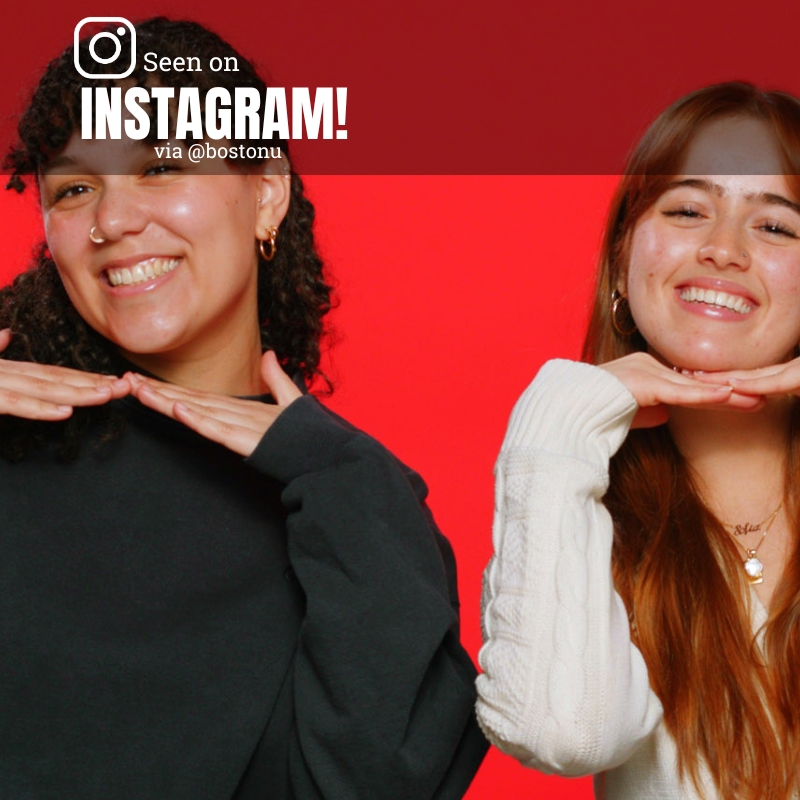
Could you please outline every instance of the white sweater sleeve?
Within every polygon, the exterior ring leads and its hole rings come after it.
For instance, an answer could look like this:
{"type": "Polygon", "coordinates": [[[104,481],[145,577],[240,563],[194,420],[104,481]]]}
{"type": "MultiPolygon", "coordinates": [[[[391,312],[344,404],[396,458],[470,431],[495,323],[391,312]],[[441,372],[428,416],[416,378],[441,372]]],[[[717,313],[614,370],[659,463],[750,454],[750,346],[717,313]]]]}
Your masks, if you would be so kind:
{"type": "Polygon", "coordinates": [[[627,612],[612,583],[610,563],[613,529],[611,519],[601,500],[608,486],[608,462],[625,439],[637,405],[622,383],[601,368],[569,361],[552,361],[545,365],[514,408],[496,468],[496,504],[493,534],[494,554],[484,574],[483,622],[485,643],[478,658],[484,673],[478,677],[478,719],[487,736],[497,747],[531,767],[572,777],[610,769],[626,761],[662,720],[661,704],[650,688],[646,666],[639,650],[631,642],[627,612]]]}

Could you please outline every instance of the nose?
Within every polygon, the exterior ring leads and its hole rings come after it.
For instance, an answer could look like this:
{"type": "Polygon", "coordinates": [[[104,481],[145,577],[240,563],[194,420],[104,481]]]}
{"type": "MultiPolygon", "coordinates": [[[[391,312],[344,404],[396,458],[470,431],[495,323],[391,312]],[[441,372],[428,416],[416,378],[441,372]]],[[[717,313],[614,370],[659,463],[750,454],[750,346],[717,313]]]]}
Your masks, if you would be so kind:
{"type": "Polygon", "coordinates": [[[698,260],[705,264],[721,269],[731,268],[746,269],[750,266],[750,257],[745,246],[746,242],[742,229],[732,221],[720,220],[710,230],[698,250],[698,260]]]}
{"type": "Polygon", "coordinates": [[[127,176],[108,176],[104,182],[100,197],[95,208],[95,222],[97,234],[108,241],[117,241],[125,236],[140,233],[147,226],[149,219],[146,207],[135,188],[126,180],[127,176]]]}

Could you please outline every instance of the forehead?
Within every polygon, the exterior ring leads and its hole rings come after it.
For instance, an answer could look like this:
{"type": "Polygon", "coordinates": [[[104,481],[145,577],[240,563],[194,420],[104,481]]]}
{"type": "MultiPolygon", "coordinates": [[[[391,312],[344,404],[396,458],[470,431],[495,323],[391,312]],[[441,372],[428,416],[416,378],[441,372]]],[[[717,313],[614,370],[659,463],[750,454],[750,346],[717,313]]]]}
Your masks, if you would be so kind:
{"type": "Polygon", "coordinates": [[[781,176],[784,171],[784,162],[778,142],[770,126],[765,122],[757,119],[738,117],[728,117],[705,123],[693,137],[685,153],[680,169],[682,175],[715,176],[781,176]]]}

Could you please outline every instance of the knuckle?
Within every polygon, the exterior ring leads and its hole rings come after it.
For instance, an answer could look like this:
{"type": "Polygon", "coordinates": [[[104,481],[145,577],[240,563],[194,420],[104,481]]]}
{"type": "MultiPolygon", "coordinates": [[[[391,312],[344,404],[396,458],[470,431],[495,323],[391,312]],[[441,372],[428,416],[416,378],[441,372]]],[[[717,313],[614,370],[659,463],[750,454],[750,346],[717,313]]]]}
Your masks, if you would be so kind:
{"type": "Polygon", "coordinates": [[[7,408],[14,408],[18,407],[22,399],[22,396],[16,392],[8,390],[2,390],[0,393],[0,404],[7,408]]]}
{"type": "Polygon", "coordinates": [[[233,436],[234,432],[234,427],[230,423],[226,422],[218,422],[217,425],[218,425],[217,429],[220,434],[224,437],[229,437],[233,436]]]}
{"type": "Polygon", "coordinates": [[[31,378],[32,382],[32,388],[38,392],[43,393],[47,391],[51,388],[51,384],[46,378],[40,377],[31,378]]]}

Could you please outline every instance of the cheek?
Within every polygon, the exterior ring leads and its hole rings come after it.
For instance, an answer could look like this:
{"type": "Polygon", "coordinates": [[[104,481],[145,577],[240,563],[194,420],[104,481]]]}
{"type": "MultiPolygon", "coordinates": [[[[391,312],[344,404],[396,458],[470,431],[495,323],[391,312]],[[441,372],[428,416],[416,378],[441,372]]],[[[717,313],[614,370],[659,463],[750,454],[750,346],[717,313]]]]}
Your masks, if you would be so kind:
{"type": "Polygon", "coordinates": [[[252,214],[248,217],[246,204],[236,195],[231,196],[218,188],[210,190],[200,191],[175,198],[150,210],[152,218],[159,220],[159,224],[193,244],[195,248],[207,252],[230,253],[244,242],[248,244],[255,241],[255,223],[252,214]]]}
{"type": "Polygon", "coordinates": [[[800,337],[800,254],[787,254],[785,258],[777,259],[771,263],[767,275],[768,283],[767,287],[770,303],[777,306],[780,310],[780,316],[791,322],[800,337]]]}
{"type": "Polygon", "coordinates": [[[44,230],[48,248],[56,264],[63,279],[69,280],[70,276],[77,275],[79,265],[85,262],[91,255],[91,243],[89,239],[89,227],[76,220],[53,219],[45,215],[44,220],[44,230]]]}
{"type": "Polygon", "coordinates": [[[685,262],[684,248],[679,243],[666,237],[648,220],[637,226],[631,241],[626,289],[631,314],[641,334],[650,345],[658,342],[666,322],[670,296],[666,288],[678,265],[685,262]]]}
{"type": "Polygon", "coordinates": [[[791,301],[796,302],[800,293],[800,253],[792,252],[782,257],[774,259],[770,262],[766,271],[769,275],[770,283],[781,297],[791,296],[791,301]]]}
{"type": "Polygon", "coordinates": [[[160,228],[187,241],[194,242],[213,231],[215,226],[214,215],[202,198],[183,195],[176,197],[170,197],[164,196],[159,202],[151,204],[148,211],[154,229],[160,228]]]}
{"type": "Polygon", "coordinates": [[[653,233],[649,226],[642,226],[635,231],[631,244],[626,280],[626,291],[632,306],[637,305],[638,301],[645,297],[650,287],[658,279],[659,266],[663,265],[665,253],[662,242],[653,233]]]}
{"type": "Polygon", "coordinates": [[[203,220],[213,213],[207,208],[208,204],[205,200],[204,195],[198,192],[194,195],[187,193],[176,196],[169,196],[165,195],[161,202],[152,205],[150,213],[154,219],[161,219],[168,222],[192,225],[192,221],[203,220]]]}
{"type": "Polygon", "coordinates": [[[629,298],[632,304],[639,298],[646,296],[649,292],[662,289],[681,268],[692,262],[695,244],[688,237],[665,235],[665,231],[651,219],[638,226],[632,238],[626,286],[629,298]]]}

